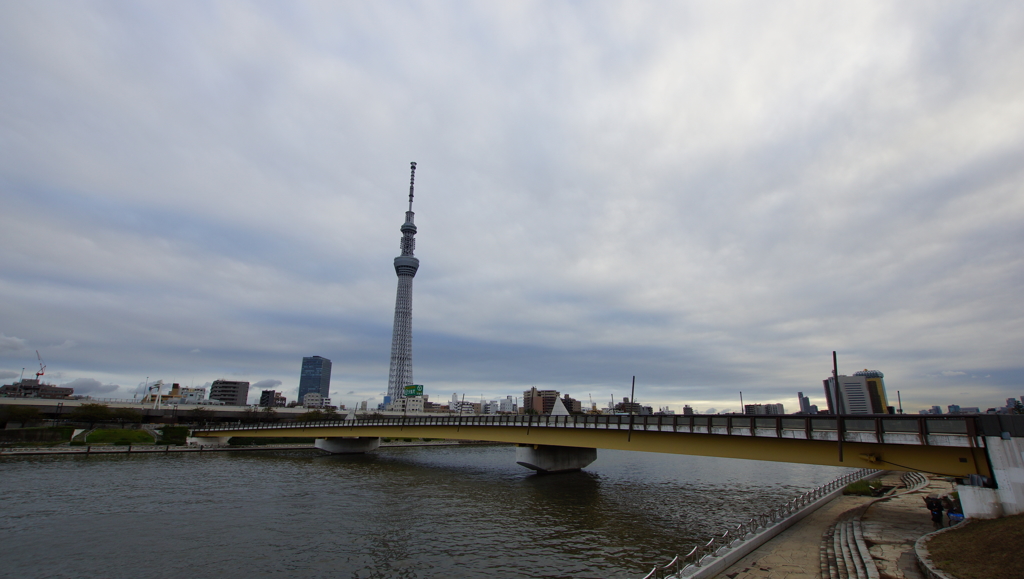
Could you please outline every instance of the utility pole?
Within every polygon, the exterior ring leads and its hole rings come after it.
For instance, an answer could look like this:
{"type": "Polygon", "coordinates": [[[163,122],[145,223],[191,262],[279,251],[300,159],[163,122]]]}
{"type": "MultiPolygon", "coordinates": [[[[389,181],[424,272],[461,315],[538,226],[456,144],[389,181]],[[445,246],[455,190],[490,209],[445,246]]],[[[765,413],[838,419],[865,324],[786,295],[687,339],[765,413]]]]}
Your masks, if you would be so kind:
{"type": "Polygon", "coordinates": [[[630,409],[629,430],[627,440],[628,442],[631,441],[631,435],[633,427],[633,410],[635,403],[635,374],[632,379],[632,384],[630,402],[630,409]]]}
{"type": "Polygon", "coordinates": [[[837,420],[837,432],[838,446],[839,462],[843,462],[843,440],[844,436],[842,418],[843,411],[842,398],[840,392],[840,388],[838,380],[837,359],[836,350],[832,352],[833,363],[834,395],[836,400],[837,420]]]}

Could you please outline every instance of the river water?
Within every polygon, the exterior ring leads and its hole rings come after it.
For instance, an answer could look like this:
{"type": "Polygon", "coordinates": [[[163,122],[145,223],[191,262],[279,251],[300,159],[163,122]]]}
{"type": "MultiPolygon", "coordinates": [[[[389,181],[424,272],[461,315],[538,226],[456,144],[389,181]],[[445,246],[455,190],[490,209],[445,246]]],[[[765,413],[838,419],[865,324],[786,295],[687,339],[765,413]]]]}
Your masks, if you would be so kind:
{"type": "Polygon", "coordinates": [[[662,564],[712,535],[848,471],[842,468],[620,451],[598,450],[598,460],[580,473],[538,476],[515,464],[514,446],[387,447],[368,455],[328,456],[313,450],[154,455],[22,457],[0,459],[0,577],[205,578],[511,578],[515,577],[640,578],[656,563],[662,564]]]}

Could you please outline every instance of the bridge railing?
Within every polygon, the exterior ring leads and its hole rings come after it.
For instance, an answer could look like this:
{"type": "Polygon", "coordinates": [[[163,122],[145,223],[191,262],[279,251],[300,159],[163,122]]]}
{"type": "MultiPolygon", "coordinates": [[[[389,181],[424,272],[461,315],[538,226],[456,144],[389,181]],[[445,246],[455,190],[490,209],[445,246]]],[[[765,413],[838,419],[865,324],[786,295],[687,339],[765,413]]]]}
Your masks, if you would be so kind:
{"type": "Polygon", "coordinates": [[[765,512],[755,516],[718,536],[711,537],[708,541],[697,545],[685,556],[676,556],[665,566],[655,566],[643,579],[663,579],[678,575],[689,567],[700,568],[712,557],[725,554],[731,547],[774,525],[814,502],[848,484],[877,472],[871,469],[860,469],[841,476],[829,482],[819,486],[765,512]]]}
{"type": "Polygon", "coordinates": [[[537,415],[491,415],[393,416],[361,417],[349,420],[340,415],[335,418],[304,422],[243,424],[239,422],[195,429],[196,433],[213,433],[226,430],[252,430],[352,426],[489,426],[626,430],[640,432],[665,432],[783,438],[853,441],[924,445],[937,444],[974,445],[974,438],[986,430],[1000,431],[1003,427],[978,422],[997,418],[982,416],[836,415],[793,415],[771,416],[721,415],[577,415],[559,416],[537,415]]]}

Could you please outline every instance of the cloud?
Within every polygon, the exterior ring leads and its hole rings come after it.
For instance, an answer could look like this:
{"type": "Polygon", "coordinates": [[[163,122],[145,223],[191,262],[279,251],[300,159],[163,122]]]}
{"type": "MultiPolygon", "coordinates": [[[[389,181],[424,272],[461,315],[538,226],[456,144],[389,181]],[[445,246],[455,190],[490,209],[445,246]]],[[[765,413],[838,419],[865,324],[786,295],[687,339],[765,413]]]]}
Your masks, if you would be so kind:
{"type": "Polygon", "coordinates": [[[0,333],[0,354],[4,354],[6,352],[14,353],[25,349],[25,340],[20,338],[8,336],[0,333]]]}
{"type": "Polygon", "coordinates": [[[281,380],[270,379],[266,379],[257,382],[251,385],[250,390],[253,391],[266,390],[270,390],[275,389],[282,384],[281,380]]]}
{"type": "Polygon", "coordinates": [[[941,375],[947,377],[959,376],[963,376],[967,373],[960,371],[946,370],[941,372],[941,375]]]}
{"type": "Polygon", "coordinates": [[[6,380],[7,379],[18,377],[20,376],[20,373],[16,371],[4,370],[0,370],[0,379],[6,380]]]}
{"type": "Polygon", "coordinates": [[[109,394],[118,390],[119,386],[115,384],[104,384],[97,380],[90,378],[79,378],[60,385],[63,387],[73,388],[75,394],[88,395],[109,394]]]}
{"type": "Polygon", "coordinates": [[[442,3],[426,11],[384,2],[357,9],[342,3],[281,15],[259,4],[231,4],[220,19],[203,18],[192,4],[166,4],[140,11],[81,3],[60,11],[9,2],[0,9],[0,53],[5,54],[0,151],[0,326],[0,355],[35,363],[27,344],[75,344],[42,352],[54,374],[98,376],[108,383],[134,384],[155,373],[184,384],[226,377],[293,384],[302,357],[318,353],[334,360],[336,391],[380,392],[387,382],[396,284],[393,267],[408,190],[408,162],[416,159],[417,274],[414,291],[414,374],[435,397],[455,390],[498,398],[537,385],[576,395],[626,393],[633,374],[646,403],[735,404],[723,392],[741,389],[759,400],[795,399],[795,391],[818,392],[837,349],[843,369],[878,368],[908,406],[955,403],[990,407],[1018,387],[1020,343],[1024,343],[1024,229],[1022,110],[1024,5],[997,3],[976,7],[869,4],[825,10],[763,3],[743,13],[722,6],[481,4],[470,10],[442,3]],[[954,388],[935,374],[942,366],[970,368],[954,388]]]}
{"type": "Polygon", "coordinates": [[[707,414],[716,414],[717,412],[716,408],[709,408],[704,412],[707,414]]]}

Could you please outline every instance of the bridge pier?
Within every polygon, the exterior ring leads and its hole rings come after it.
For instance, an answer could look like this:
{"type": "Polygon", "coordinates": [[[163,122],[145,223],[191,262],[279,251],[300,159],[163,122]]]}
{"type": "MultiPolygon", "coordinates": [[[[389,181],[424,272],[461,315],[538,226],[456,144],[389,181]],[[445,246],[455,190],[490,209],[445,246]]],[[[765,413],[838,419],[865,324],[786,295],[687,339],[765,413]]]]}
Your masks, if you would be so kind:
{"type": "Polygon", "coordinates": [[[187,437],[186,442],[188,446],[228,446],[231,437],[229,436],[216,437],[212,436],[204,436],[202,437],[187,437]]]}
{"type": "Polygon", "coordinates": [[[1024,438],[1013,438],[1008,431],[1005,437],[985,436],[985,447],[992,469],[993,477],[998,488],[990,488],[968,485],[958,485],[957,489],[965,517],[969,518],[988,519],[1024,513],[1024,438]]]}
{"type": "Polygon", "coordinates": [[[542,445],[526,445],[516,447],[516,462],[520,465],[535,470],[539,473],[553,473],[578,471],[592,463],[597,457],[597,448],[588,448],[542,445]]]}
{"type": "Polygon", "coordinates": [[[350,454],[363,453],[375,450],[380,446],[380,437],[339,437],[337,438],[317,438],[314,443],[314,446],[319,449],[334,454],[350,454]]]}

